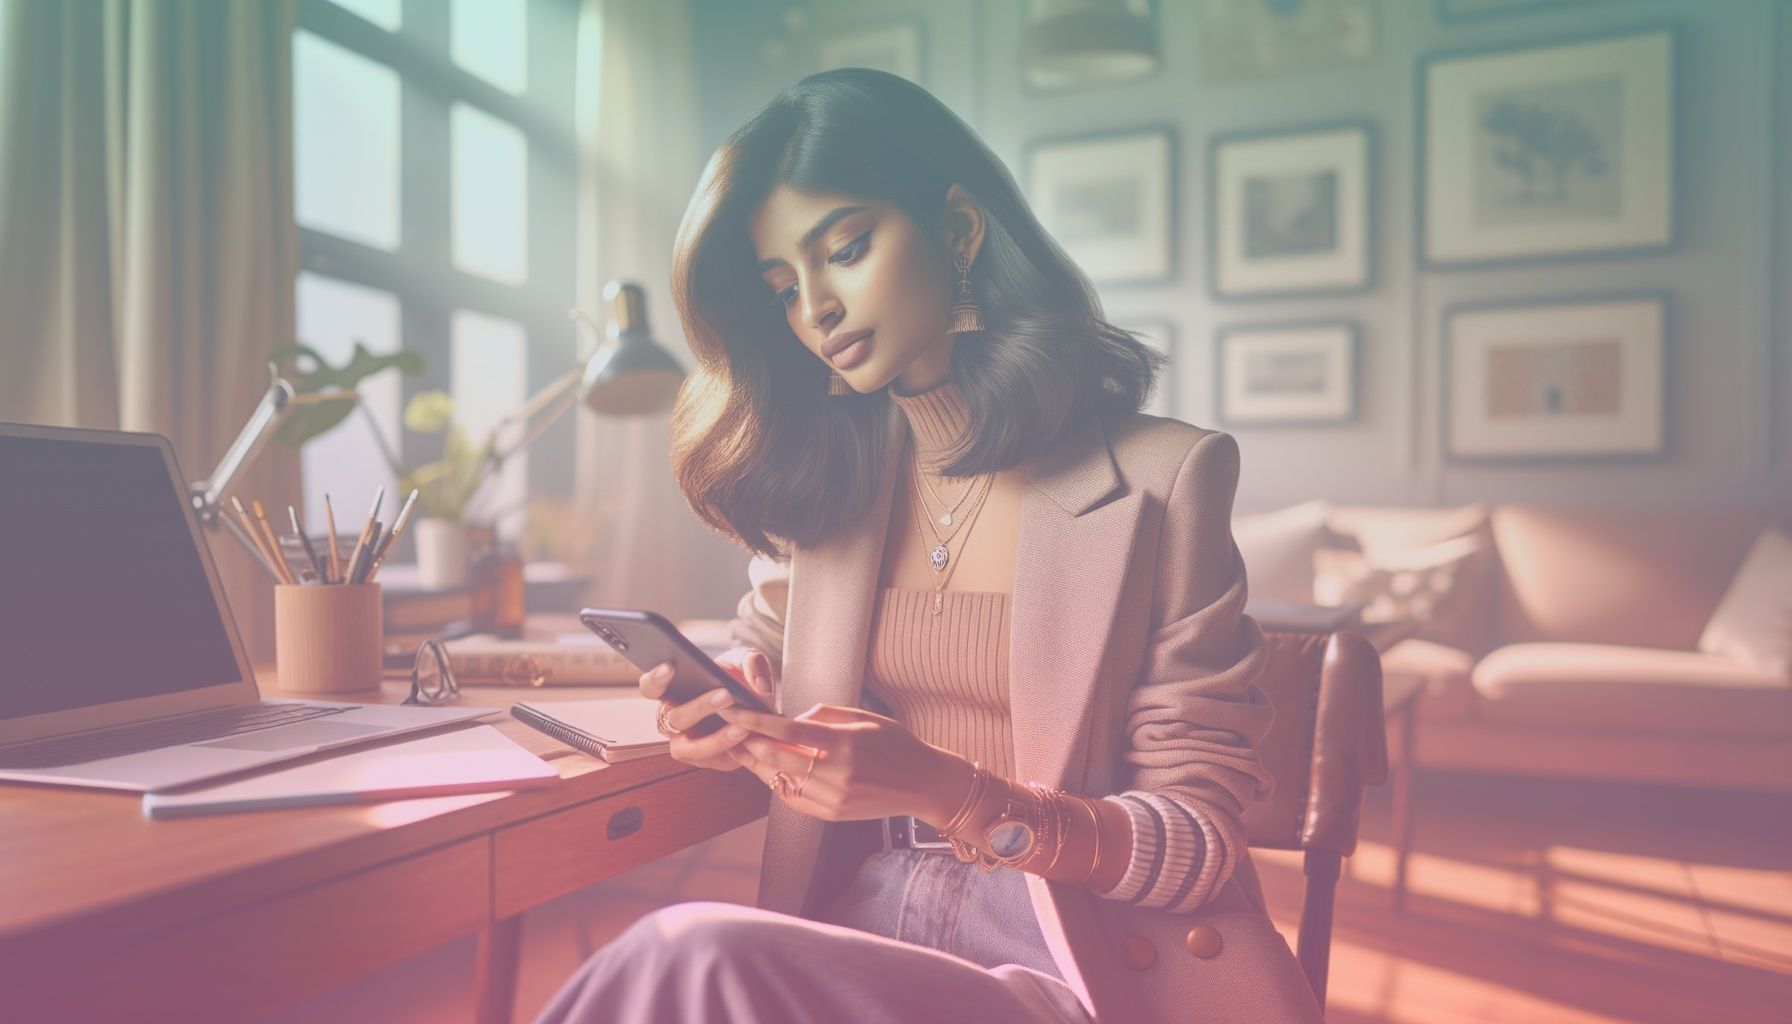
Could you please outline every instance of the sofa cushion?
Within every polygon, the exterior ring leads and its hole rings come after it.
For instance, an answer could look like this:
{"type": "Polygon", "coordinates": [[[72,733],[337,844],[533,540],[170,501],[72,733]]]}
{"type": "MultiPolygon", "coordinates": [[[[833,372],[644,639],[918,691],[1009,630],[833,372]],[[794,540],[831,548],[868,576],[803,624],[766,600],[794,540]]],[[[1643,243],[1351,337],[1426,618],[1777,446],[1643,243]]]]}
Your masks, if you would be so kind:
{"type": "Polygon", "coordinates": [[[1424,686],[1423,711],[1427,719],[1469,717],[1476,700],[1471,680],[1475,660],[1472,655],[1459,649],[1417,638],[1409,638],[1394,645],[1381,655],[1384,679],[1415,678],[1424,686]]]}
{"type": "Polygon", "coordinates": [[[1792,678],[1792,537],[1772,527],[1762,531],[1701,635],[1698,646],[1702,652],[1726,655],[1751,666],[1792,678]]]}
{"type": "Polygon", "coordinates": [[[1498,639],[1504,643],[1543,641],[1607,644],[1694,651],[1701,632],[1752,539],[1771,518],[1760,508],[1642,512],[1624,508],[1600,509],[1504,504],[1493,510],[1493,527],[1500,565],[1496,586],[1498,639]]]}
{"type": "Polygon", "coordinates": [[[1489,654],[1476,665],[1471,678],[1479,700],[1473,714],[1478,720],[1548,728],[1582,728],[1647,732],[1747,735],[1785,735],[1792,731],[1792,687],[1784,678],[1715,654],[1617,645],[1545,642],[1507,645],[1489,654]]]}

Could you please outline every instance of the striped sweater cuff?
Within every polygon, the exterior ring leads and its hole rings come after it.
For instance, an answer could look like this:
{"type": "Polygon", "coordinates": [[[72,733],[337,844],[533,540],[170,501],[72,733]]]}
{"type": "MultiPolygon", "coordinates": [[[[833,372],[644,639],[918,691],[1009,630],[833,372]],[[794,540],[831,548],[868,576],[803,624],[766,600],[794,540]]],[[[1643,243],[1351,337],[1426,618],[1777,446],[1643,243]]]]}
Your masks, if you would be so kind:
{"type": "Polygon", "coordinates": [[[1143,791],[1130,790],[1116,796],[1103,797],[1124,807],[1132,824],[1132,858],[1118,886],[1098,896],[1154,909],[1191,909],[1210,897],[1221,866],[1219,835],[1205,819],[1189,807],[1167,797],[1143,791]]]}

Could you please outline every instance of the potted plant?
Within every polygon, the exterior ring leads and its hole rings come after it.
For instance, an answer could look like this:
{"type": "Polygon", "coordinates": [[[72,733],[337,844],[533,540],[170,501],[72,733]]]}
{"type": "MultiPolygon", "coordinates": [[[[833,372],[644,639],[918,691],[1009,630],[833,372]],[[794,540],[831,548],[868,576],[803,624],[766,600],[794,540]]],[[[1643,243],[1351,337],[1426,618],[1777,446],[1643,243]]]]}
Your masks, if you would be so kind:
{"type": "Polygon", "coordinates": [[[416,521],[412,529],[416,542],[419,579],[424,588],[458,587],[467,583],[474,528],[467,517],[469,507],[502,462],[497,456],[495,431],[476,445],[455,418],[454,398],[436,389],[416,393],[407,404],[402,422],[414,432],[444,435],[442,458],[407,471],[394,464],[394,473],[400,477],[400,490],[408,494],[413,488],[418,492],[416,521]]]}

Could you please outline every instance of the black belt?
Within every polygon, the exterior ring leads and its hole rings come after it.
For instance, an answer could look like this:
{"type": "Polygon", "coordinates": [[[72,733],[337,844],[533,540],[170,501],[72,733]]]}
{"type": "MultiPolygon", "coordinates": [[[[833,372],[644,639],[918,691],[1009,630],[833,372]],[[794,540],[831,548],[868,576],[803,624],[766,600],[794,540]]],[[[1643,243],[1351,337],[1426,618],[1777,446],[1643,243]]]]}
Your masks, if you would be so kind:
{"type": "Polygon", "coordinates": [[[937,829],[924,821],[910,816],[893,816],[882,819],[886,848],[951,851],[951,842],[940,835],[937,829]]]}

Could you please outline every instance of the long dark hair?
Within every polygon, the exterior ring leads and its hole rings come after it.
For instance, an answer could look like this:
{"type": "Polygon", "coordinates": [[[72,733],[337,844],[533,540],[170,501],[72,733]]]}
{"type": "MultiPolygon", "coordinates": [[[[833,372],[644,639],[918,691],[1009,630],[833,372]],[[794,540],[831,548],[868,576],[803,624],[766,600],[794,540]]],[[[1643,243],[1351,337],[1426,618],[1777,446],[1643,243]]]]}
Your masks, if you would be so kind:
{"type": "Polygon", "coordinates": [[[957,183],[984,212],[985,233],[969,279],[988,329],[961,337],[953,347],[951,375],[971,411],[969,435],[941,472],[958,477],[1005,469],[1029,459],[1090,418],[1140,410],[1166,357],[1106,321],[1088,279],[1042,229],[1008,171],[967,125],[924,89],[898,76],[855,67],[810,75],[785,90],[735,132],[711,158],[682,221],[675,248],[671,289],[698,365],[681,390],[672,418],[672,466],[680,486],[699,518],[759,554],[787,555],[791,546],[812,547],[866,512],[876,496],[888,417],[887,394],[826,396],[827,367],[800,343],[758,274],[747,224],[764,200],[780,184],[808,194],[838,194],[890,203],[916,222],[928,236],[944,214],[948,187],[957,183]]]}

